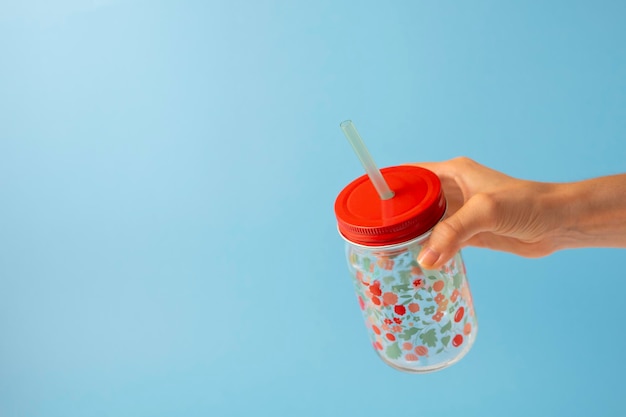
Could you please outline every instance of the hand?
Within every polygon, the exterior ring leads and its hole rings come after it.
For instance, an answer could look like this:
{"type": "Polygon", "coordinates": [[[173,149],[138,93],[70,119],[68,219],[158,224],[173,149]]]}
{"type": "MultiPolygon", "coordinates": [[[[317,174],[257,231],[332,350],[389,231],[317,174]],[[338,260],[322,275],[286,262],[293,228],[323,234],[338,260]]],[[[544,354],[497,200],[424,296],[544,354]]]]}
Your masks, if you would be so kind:
{"type": "Polygon", "coordinates": [[[434,269],[440,267],[462,248],[469,245],[505,251],[528,257],[539,257],[547,255],[561,248],[562,238],[561,225],[569,224],[570,208],[559,204],[558,184],[554,184],[520,180],[486,167],[468,158],[462,157],[443,162],[413,164],[433,171],[441,180],[443,189],[448,203],[446,218],[437,224],[425,246],[417,258],[423,268],[434,269]]]}

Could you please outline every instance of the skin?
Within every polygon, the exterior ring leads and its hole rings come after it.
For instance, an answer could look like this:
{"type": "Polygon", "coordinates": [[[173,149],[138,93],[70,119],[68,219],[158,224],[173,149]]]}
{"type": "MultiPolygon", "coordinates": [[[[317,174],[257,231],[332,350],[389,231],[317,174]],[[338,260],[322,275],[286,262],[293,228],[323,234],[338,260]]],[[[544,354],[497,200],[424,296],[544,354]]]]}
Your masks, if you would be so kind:
{"type": "Polygon", "coordinates": [[[420,163],[412,164],[431,170],[440,177],[448,203],[447,217],[436,226],[418,257],[418,262],[425,268],[432,269],[439,268],[464,246],[475,246],[508,252],[527,257],[542,257],[562,249],[590,247],[611,247],[626,248],[626,174],[608,176],[570,183],[545,183],[514,178],[484,166],[466,157],[462,157],[442,162],[420,163]]]}

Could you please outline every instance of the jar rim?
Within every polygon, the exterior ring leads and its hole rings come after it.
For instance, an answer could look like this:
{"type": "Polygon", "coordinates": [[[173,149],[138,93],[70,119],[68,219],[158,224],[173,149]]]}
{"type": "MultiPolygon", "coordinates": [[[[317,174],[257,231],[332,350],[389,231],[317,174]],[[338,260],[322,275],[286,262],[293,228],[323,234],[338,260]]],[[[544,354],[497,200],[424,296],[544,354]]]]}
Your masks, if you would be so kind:
{"type": "Polygon", "coordinates": [[[386,245],[367,245],[359,243],[354,242],[350,240],[345,236],[341,232],[341,231],[338,225],[337,229],[340,236],[345,242],[353,246],[370,250],[387,250],[396,249],[400,248],[404,246],[409,246],[416,243],[420,243],[426,240],[431,234],[433,229],[431,229],[424,233],[416,237],[409,240],[403,242],[390,244],[386,245]]]}

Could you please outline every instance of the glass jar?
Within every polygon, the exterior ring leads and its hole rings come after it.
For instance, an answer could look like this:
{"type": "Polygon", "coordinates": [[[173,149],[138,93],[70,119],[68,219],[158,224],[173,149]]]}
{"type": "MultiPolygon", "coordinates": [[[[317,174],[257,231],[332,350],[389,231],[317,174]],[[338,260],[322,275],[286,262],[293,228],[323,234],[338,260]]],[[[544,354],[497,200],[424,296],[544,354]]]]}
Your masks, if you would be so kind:
{"type": "Polygon", "coordinates": [[[396,196],[388,200],[381,200],[366,175],[350,183],[338,196],[335,205],[339,232],[346,242],[346,256],[358,300],[373,347],[384,362],[398,370],[420,373],[442,369],[458,361],[470,350],[477,334],[477,322],[463,260],[460,252],[438,270],[425,270],[417,262],[417,257],[431,230],[444,217],[446,204],[439,178],[430,171],[414,166],[398,166],[380,170],[396,196]]]}

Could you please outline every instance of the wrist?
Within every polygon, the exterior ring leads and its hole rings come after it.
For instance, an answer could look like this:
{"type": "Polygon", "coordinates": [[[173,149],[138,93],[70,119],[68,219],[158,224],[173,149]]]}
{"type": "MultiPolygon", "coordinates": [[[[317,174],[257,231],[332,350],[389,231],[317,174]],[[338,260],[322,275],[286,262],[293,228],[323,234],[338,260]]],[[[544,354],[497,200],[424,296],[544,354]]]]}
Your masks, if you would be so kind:
{"type": "Polygon", "coordinates": [[[551,238],[555,251],[565,249],[576,247],[583,241],[586,240],[585,232],[581,229],[580,220],[585,217],[585,212],[589,211],[585,204],[585,197],[580,194],[584,191],[577,188],[576,183],[554,183],[548,185],[548,196],[546,199],[546,210],[552,221],[552,226],[551,238]]]}

